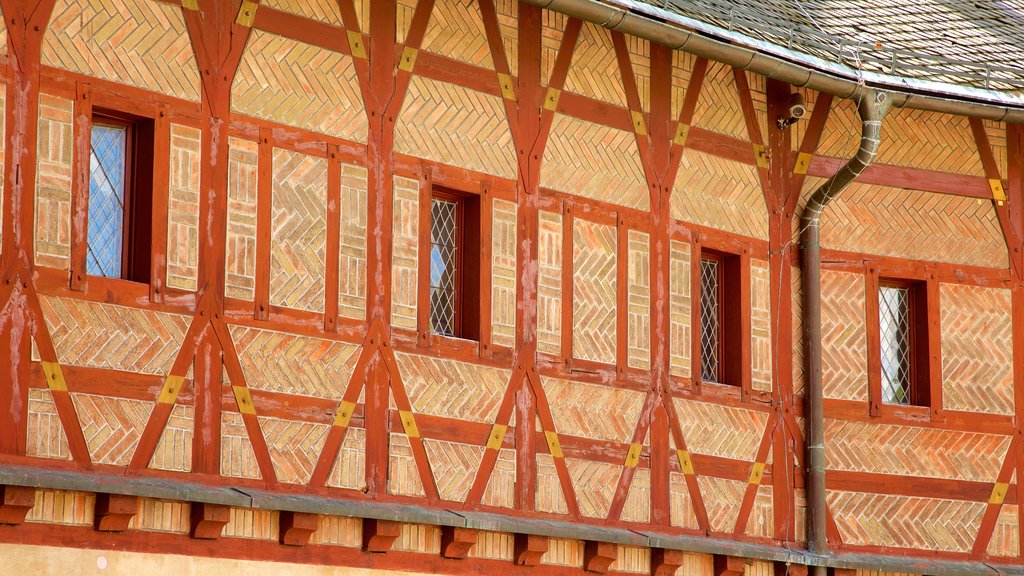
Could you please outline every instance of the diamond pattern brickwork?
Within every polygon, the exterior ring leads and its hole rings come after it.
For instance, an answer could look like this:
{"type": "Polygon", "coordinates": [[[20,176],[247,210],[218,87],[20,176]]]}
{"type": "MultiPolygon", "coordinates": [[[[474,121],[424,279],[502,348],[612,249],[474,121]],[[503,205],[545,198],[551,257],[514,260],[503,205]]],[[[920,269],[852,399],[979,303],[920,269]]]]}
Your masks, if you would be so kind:
{"type": "Polygon", "coordinates": [[[614,204],[646,211],[649,206],[649,197],[634,134],[599,125],[565,115],[555,114],[541,169],[541,185],[564,192],[614,204]]]}
{"type": "Polygon", "coordinates": [[[273,179],[270,278],[270,304],[318,312],[324,311],[324,286],[326,247],[326,223],[327,163],[325,159],[287,150],[275,148],[273,152],[273,179]]]}
{"type": "Polygon", "coordinates": [[[447,164],[471,169],[506,178],[516,178],[516,156],[502,98],[451,84],[413,76],[395,128],[395,151],[447,164]]]}
{"type": "Polygon", "coordinates": [[[196,102],[200,100],[200,82],[199,73],[180,8],[172,5],[148,0],[123,0],[99,2],[92,0],[57,0],[43,42],[41,59],[44,65],[124,84],[196,102]]]}
{"type": "Polygon", "coordinates": [[[368,126],[352,57],[271,34],[255,30],[251,34],[232,87],[232,111],[357,142],[366,142],[368,126]]]}
{"type": "Polygon", "coordinates": [[[574,251],[573,268],[574,272],[573,317],[573,357],[582,359],[613,364],[616,359],[616,296],[617,292],[616,259],[616,231],[614,227],[578,219],[574,219],[574,251]]]}
{"type": "Polygon", "coordinates": [[[943,406],[947,409],[992,414],[1010,415],[1014,414],[1011,299],[1009,290],[949,284],[940,284],[940,315],[942,351],[943,406]]]}

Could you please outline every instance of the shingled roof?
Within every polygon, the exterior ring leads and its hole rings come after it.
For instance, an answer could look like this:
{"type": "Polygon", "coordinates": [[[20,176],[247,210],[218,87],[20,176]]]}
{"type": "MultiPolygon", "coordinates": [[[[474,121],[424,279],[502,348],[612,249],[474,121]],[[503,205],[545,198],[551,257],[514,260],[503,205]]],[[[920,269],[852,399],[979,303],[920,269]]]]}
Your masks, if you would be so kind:
{"type": "Polygon", "coordinates": [[[1017,94],[1024,93],[1024,1],[974,0],[610,0],[615,4],[717,37],[793,59],[845,76],[878,75],[914,82],[936,83],[1017,94]]]}

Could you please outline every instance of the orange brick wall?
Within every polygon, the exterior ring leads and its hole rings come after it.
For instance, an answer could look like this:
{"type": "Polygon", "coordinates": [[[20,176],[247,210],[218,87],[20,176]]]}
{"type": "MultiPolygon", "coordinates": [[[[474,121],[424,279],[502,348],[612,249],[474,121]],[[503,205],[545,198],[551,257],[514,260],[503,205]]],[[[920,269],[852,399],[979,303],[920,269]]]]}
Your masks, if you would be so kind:
{"type": "Polygon", "coordinates": [[[272,207],[272,235],[270,255],[270,304],[318,312],[324,311],[324,281],[326,254],[327,164],[326,159],[275,148],[273,156],[274,161],[272,207]]]}
{"type": "MultiPolygon", "coordinates": [[[[822,279],[824,396],[848,413],[863,405],[863,418],[830,413],[825,434],[828,469],[837,476],[879,475],[988,485],[995,482],[1011,444],[1007,432],[969,431],[974,413],[1003,424],[1014,415],[1010,283],[997,275],[1007,268],[1007,251],[991,201],[861,183],[836,200],[823,216],[822,237],[829,255],[822,279]],[[950,420],[868,416],[868,331],[866,277],[856,266],[882,256],[922,263],[988,268],[982,281],[945,274],[939,290],[942,400],[950,420]]],[[[264,324],[233,300],[228,332],[259,413],[257,421],[282,490],[305,491],[324,448],[335,410],[358,362],[366,316],[371,174],[364,161],[369,128],[354,57],[255,29],[250,37],[231,91],[226,256],[227,297],[245,302],[255,299],[258,268],[269,266],[269,298],[278,317],[264,324]],[[342,329],[324,332],[330,223],[339,217],[337,299],[342,329]],[[259,174],[270,174],[270,229],[257,231],[259,174]],[[272,134],[271,154],[261,156],[256,134],[272,134]],[[268,237],[269,253],[258,253],[256,239],[268,237]],[[329,190],[340,190],[340,206],[329,205],[329,190]]],[[[518,157],[508,116],[511,97],[435,78],[416,68],[394,120],[397,166],[390,203],[391,319],[397,371],[414,414],[442,432],[422,435],[427,467],[418,466],[413,446],[401,425],[388,428],[387,496],[422,498],[428,469],[446,506],[459,507],[468,497],[513,373],[521,281],[515,277],[523,237],[518,157]],[[491,353],[463,341],[415,347],[421,252],[421,185],[426,179],[490,196],[489,292],[491,353]]],[[[568,476],[584,521],[606,522],[645,404],[652,354],[651,200],[636,133],[558,110],[551,115],[551,132],[539,163],[540,203],[537,276],[537,347],[542,361],[534,398],[548,409],[566,455],[553,457],[538,439],[534,509],[559,516],[569,511],[559,472],[568,476]]],[[[793,374],[780,374],[772,362],[772,341],[788,328],[772,318],[774,272],[768,262],[769,213],[757,167],[707,148],[685,148],[669,202],[668,342],[674,415],[699,468],[697,485],[715,535],[768,541],[776,537],[776,495],[770,482],[754,487],[747,479],[763,439],[781,428],[777,396],[790,382],[800,403],[804,382],[799,269],[780,295],[793,305],[793,374]],[[753,400],[730,386],[693,387],[692,261],[698,246],[723,247],[749,258],[751,385],[753,400]],[[746,495],[752,500],[745,525],[736,526],[746,495]]],[[[124,0],[94,9],[79,0],[59,0],[43,48],[44,66],[181,99],[196,109],[170,117],[166,285],[188,293],[198,289],[199,200],[204,148],[193,116],[198,115],[199,77],[178,7],[156,2],[124,0]],[[103,26],[120,18],[135,35],[103,35],[103,26]]],[[[142,297],[88,293],[83,299],[61,286],[57,294],[43,292],[39,304],[62,367],[131,374],[133,388],[122,395],[70,386],[90,456],[98,465],[123,467],[130,461],[189,326],[188,294],[151,309],[142,297]]],[[[829,506],[843,544],[961,553],[969,551],[987,505],[981,500],[871,493],[832,489],[829,506]]],[[[69,268],[73,100],[57,89],[40,97],[34,233],[36,265],[61,270],[69,268]]],[[[974,177],[985,176],[965,119],[896,109],[887,123],[878,163],[974,177]]],[[[475,0],[437,0],[420,51],[480,71],[479,83],[496,79],[496,65],[475,0]]],[[[585,23],[562,90],[602,112],[630,113],[609,30],[585,23]]],[[[732,69],[711,62],[691,124],[745,150],[751,141],[732,69]]],[[[35,387],[28,392],[28,456],[69,461],[68,439],[50,389],[35,387]]],[[[221,475],[247,485],[260,478],[256,442],[229,400],[220,416],[221,475]]],[[[190,473],[197,412],[190,399],[175,404],[149,467],[169,473],[190,473]]],[[[367,434],[361,405],[326,481],[327,487],[367,491],[367,434]]],[[[652,519],[651,437],[639,434],[644,461],[637,467],[617,520],[644,525],[652,519]]],[[[838,102],[827,123],[817,154],[844,158],[856,147],[858,123],[850,103],[838,102]]],[[[515,503],[517,453],[505,442],[480,500],[487,507],[512,509],[515,503]]],[[[43,492],[31,521],[91,524],[89,495],[43,492]]],[[[276,514],[235,508],[226,535],[269,542],[279,535],[276,514]]],[[[698,530],[693,494],[675,463],[668,479],[671,526],[698,530]]],[[[167,502],[146,501],[132,529],[182,532],[188,511],[167,502]]],[[[651,45],[644,40],[625,39],[642,111],[651,112],[651,45]]],[[[542,92],[547,90],[567,18],[545,11],[542,15],[542,92]]],[[[336,4],[329,1],[268,0],[260,5],[340,27],[336,4]]],[[[994,557],[1018,555],[1018,517],[1004,506],[987,551],[994,557]]],[[[497,0],[498,33],[516,75],[517,3],[497,0]]],[[[682,108],[695,58],[678,52],[672,56],[672,118],[682,108]]],[[[435,527],[405,526],[398,548],[435,554],[441,538],[435,527]]],[[[322,518],[319,542],[357,547],[351,519],[322,518]]],[[[581,567],[583,542],[558,539],[543,559],[549,565],[581,567]]],[[[756,126],[764,137],[770,130],[765,78],[749,75],[756,126]]],[[[649,573],[649,550],[620,546],[616,568],[625,573],[649,573]]],[[[508,559],[513,554],[508,535],[497,534],[477,543],[476,557],[508,559]]],[[[1005,127],[986,122],[998,167],[1007,174],[1005,127]]],[[[397,41],[406,40],[416,2],[400,1],[397,41]]],[[[680,574],[711,574],[710,557],[693,555],[680,574]]],[[[792,514],[798,541],[804,532],[802,489],[792,514]]],[[[355,15],[366,32],[370,3],[359,1],[355,15]]],[[[754,563],[747,574],[767,575],[767,565],[754,563]]],[[[541,433],[548,424],[512,421],[541,433]]],[[[794,141],[805,135],[807,122],[793,127],[794,141]]],[[[807,178],[804,196],[823,180],[807,178]]]]}
{"type": "Polygon", "coordinates": [[[35,258],[40,265],[67,269],[69,265],[70,247],[70,226],[72,130],[73,101],[41,93],[39,103],[37,154],[37,182],[35,200],[36,231],[35,236],[36,251],[35,258]]]}
{"type": "Polygon", "coordinates": [[[616,264],[616,251],[617,241],[615,227],[593,223],[583,220],[575,220],[573,232],[573,244],[574,248],[573,265],[574,284],[573,289],[573,357],[588,360],[614,364],[616,357],[615,316],[617,287],[616,264]]]}
{"type": "Polygon", "coordinates": [[[271,34],[255,31],[250,39],[232,87],[232,108],[235,112],[358,142],[365,142],[368,128],[362,100],[356,79],[355,67],[351,57],[271,34]]]}
{"type": "Polygon", "coordinates": [[[198,102],[200,98],[199,73],[187,35],[181,11],[170,5],[149,0],[119,0],[115,2],[94,3],[87,0],[56,0],[52,14],[51,25],[47,27],[42,49],[42,61],[45,65],[142,88],[176,97],[198,102]],[[111,33],[115,28],[122,33],[111,33]]]}
{"type": "Polygon", "coordinates": [[[168,208],[167,271],[167,286],[187,290],[196,290],[198,258],[198,223],[201,163],[200,165],[200,130],[172,124],[170,139],[170,183],[168,208]]]}

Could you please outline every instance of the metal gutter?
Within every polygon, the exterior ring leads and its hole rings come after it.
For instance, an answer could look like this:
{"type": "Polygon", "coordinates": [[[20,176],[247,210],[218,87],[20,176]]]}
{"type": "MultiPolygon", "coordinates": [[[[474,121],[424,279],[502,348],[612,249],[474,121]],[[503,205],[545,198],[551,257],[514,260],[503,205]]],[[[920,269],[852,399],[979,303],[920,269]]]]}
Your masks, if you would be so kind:
{"type": "Polygon", "coordinates": [[[813,56],[786,49],[672,13],[648,4],[631,0],[614,0],[618,6],[599,0],[522,0],[527,3],[560,12],[607,28],[647,39],[653,42],[727,64],[735,68],[746,70],[799,87],[804,87],[849,99],[855,98],[869,88],[889,90],[892,107],[910,108],[998,121],[1024,123],[1024,97],[1001,92],[851,70],[813,56]],[[756,47],[749,48],[736,42],[756,47]]]}

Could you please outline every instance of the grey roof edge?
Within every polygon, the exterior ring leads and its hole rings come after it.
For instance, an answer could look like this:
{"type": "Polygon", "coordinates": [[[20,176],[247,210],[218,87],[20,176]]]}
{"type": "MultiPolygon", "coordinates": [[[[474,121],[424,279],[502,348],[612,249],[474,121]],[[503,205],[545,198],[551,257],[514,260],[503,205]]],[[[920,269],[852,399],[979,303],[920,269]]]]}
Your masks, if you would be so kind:
{"type": "Polygon", "coordinates": [[[924,574],[940,572],[949,576],[967,576],[1024,575],[1024,566],[975,562],[938,560],[892,555],[848,553],[824,556],[811,554],[805,550],[779,547],[752,542],[694,535],[666,534],[651,528],[630,529],[540,518],[519,518],[496,513],[430,508],[414,504],[386,503],[301,494],[285,494],[245,487],[216,486],[165,478],[114,475],[73,470],[52,470],[0,463],[0,484],[49,489],[118,494],[163,499],[210,503],[270,510],[303,512],[527,534],[705,553],[730,555],[757,560],[856,569],[883,569],[924,574]]]}
{"type": "Polygon", "coordinates": [[[617,30],[677,49],[703,56],[743,69],[748,69],[799,87],[807,87],[845,98],[856,98],[866,87],[893,93],[895,106],[961,115],[999,121],[1024,122],[1024,95],[857,70],[798,51],[791,50],[710,24],[667,11],[647,3],[634,0],[523,0],[528,3],[568,14],[613,30],[617,30]]]}

